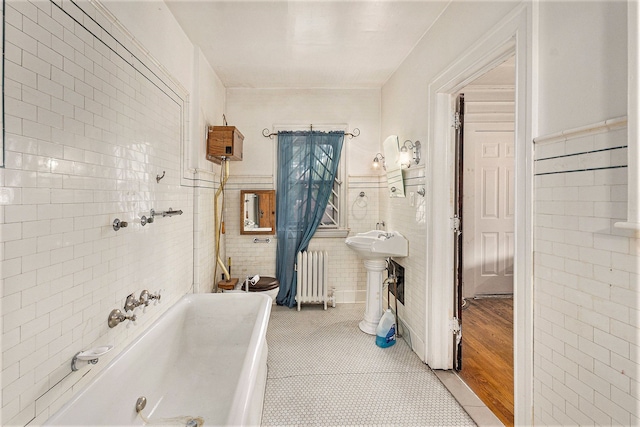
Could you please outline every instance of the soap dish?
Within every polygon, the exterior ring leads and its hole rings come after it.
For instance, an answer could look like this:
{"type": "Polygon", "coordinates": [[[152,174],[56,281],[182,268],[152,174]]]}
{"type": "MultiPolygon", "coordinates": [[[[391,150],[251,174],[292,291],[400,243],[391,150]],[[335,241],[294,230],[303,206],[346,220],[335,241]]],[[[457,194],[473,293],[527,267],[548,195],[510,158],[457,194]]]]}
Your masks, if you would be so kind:
{"type": "Polygon", "coordinates": [[[96,359],[102,356],[110,351],[113,347],[113,345],[109,345],[107,346],[103,346],[81,352],[76,355],[76,359],[81,360],[86,360],[84,361],[96,359]]]}
{"type": "Polygon", "coordinates": [[[98,347],[84,351],[78,352],[73,358],[71,364],[72,371],[77,371],[78,369],[75,363],[79,360],[85,361],[91,364],[96,364],[99,358],[107,353],[113,349],[113,345],[107,345],[98,347]]]}

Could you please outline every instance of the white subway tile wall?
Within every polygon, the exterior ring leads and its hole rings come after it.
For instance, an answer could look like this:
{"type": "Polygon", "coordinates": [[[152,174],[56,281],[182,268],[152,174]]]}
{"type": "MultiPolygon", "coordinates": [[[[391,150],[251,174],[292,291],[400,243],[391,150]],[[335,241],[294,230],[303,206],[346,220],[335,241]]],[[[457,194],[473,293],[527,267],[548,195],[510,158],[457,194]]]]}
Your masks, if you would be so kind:
{"type": "MultiPolygon", "coordinates": [[[[196,270],[197,280],[194,291],[200,293],[207,292],[211,292],[215,290],[214,286],[221,276],[214,277],[215,255],[215,243],[214,210],[214,202],[215,190],[204,186],[195,187],[194,206],[194,243],[196,247],[194,251],[198,258],[198,264],[196,270]]],[[[220,244],[221,253],[224,255],[225,251],[225,241],[222,237],[220,244]]]]}
{"type": "MultiPolygon", "coordinates": [[[[6,3],[6,41],[5,84],[6,168],[0,171],[2,190],[0,199],[2,276],[2,425],[40,424],[114,357],[107,355],[97,364],[71,373],[70,362],[75,353],[98,345],[113,344],[118,352],[176,300],[191,289],[193,281],[194,189],[180,185],[180,163],[187,95],[113,22],[87,2],[11,1],[6,3]],[[136,311],[138,322],[109,329],[106,320],[111,309],[122,308],[127,294],[139,295],[143,289],[163,293],[160,304],[136,311]],[[152,224],[141,226],[141,216],[171,208],[183,210],[183,215],[164,218],[157,216],[152,224]],[[114,231],[111,224],[115,218],[128,222],[128,227],[114,231]],[[164,172],[166,176],[157,184],[155,176],[164,172]]],[[[211,246],[212,235],[207,219],[211,189],[201,189],[201,219],[195,229],[209,236],[201,241],[201,247],[211,246]]],[[[213,281],[206,271],[199,277],[201,283],[213,281]]]]}
{"type": "Polygon", "coordinates": [[[381,218],[385,221],[387,231],[398,231],[409,240],[409,257],[396,259],[397,262],[405,268],[405,305],[398,303],[398,313],[404,324],[410,331],[403,331],[410,334],[412,348],[423,361],[425,360],[425,347],[424,343],[426,318],[426,280],[427,275],[426,266],[426,251],[428,199],[428,192],[423,197],[417,191],[424,188],[428,191],[424,167],[415,165],[403,171],[406,198],[390,198],[385,179],[380,189],[381,218]]]}
{"type": "Polygon", "coordinates": [[[638,251],[640,240],[628,231],[615,228],[613,224],[626,218],[626,128],[536,146],[535,179],[535,254],[534,411],[537,423],[548,425],[557,424],[578,424],[637,425],[639,420],[638,372],[639,278],[638,251]]]}

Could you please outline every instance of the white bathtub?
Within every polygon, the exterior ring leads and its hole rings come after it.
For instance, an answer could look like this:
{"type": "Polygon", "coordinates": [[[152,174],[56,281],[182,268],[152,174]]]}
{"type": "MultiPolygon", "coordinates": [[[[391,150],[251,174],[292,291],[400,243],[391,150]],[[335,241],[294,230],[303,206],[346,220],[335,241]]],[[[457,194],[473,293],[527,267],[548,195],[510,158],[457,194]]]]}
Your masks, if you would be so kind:
{"type": "Polygon", "coordinates": [[[127,347],[85,387],[47,421],[43,425],[145,425],[135,408],[137,399],[142,396],[147,397],[147,404],[142,413],[152,424],[181,425],[186,423],[169,422],[165,420],[177,417],[202,417],[205,426],[226,425],[260,425],[267,370],[266,365],[267,356],[266,331],[271,308],[271,300],[267,295],[240,293],[236,294],[209,294],[187,295],[181,299],[127,347]]]}

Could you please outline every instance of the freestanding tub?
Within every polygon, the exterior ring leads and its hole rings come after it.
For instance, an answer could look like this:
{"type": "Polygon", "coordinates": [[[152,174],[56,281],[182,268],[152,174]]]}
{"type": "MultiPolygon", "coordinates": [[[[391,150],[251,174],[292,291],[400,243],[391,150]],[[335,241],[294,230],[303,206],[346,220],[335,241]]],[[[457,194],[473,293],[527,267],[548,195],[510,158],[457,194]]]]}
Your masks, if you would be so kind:
{"type": "Polygon", "coordinates": [[[47,421],[43,425],[145,425],[142,416],[151,424],[176,425],[198,425],[190,419],[202,419],[205,426],[234,425],[260,425],[267,370],[266,364],[267,356],[266,331],[271,308],[271,299],[266,295],[241,293],[187,295],[182,298],[128,346],[98,375],[47,421]],[[140,415],[136,411],[136,401],[143,396],[147,398],[147,403],[140,415]]]}

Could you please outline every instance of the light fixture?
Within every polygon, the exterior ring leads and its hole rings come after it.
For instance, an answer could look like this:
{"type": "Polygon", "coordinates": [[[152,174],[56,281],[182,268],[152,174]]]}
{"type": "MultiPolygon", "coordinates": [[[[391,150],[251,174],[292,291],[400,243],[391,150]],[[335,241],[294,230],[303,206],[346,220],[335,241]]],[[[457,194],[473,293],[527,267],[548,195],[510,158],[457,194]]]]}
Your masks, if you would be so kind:
{"type": "Polygon", "coordinates": [[[411,142],[410,140],[406,140],[401,148],[400,157],[400,163],[402,167],[410,168],[411,164],[412,157],[409,151],[415,149],[413,159],[416,165],[420,163],[421,157],[421,145],[420,141],[411,142]]]}
{"type": "Polygon", "coordinates": [[[378,170],[380,166],[380,159],[382,162],[382,168],[386,170],[385,158],[381,153],[377,153],[373,160],[373,161],[372,165],[373,169],[378,170]]]}

